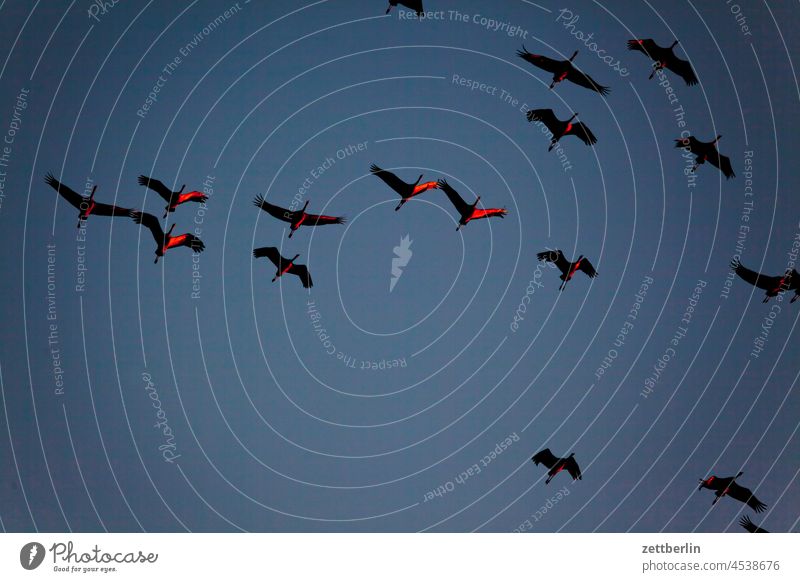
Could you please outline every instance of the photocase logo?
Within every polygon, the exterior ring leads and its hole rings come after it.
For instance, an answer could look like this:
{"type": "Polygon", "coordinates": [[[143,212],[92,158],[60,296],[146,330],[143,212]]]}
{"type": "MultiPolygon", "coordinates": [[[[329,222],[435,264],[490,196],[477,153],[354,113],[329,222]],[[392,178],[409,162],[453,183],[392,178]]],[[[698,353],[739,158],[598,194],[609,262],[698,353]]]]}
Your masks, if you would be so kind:
{"type": "Polygon", "coordinates": [[[410,247],[413,241],[410,239],[410,235],[407,234],[401,238],[399,246],[395,246],[393,249],[395,256],[392,261],[390,285],[389,289],[391,293],[399,280],[403,273],[402,268],[408,265],[413,253],[410,249],[410,247]]]}
{"type": "Polygon", "coordinates": [[[44,559],[46,551],[43,545],[37,542],[29,542],[23,546],[20,552],[20,562],[23,568],[27,570],[33,570],[40,566],[44,559]]]}

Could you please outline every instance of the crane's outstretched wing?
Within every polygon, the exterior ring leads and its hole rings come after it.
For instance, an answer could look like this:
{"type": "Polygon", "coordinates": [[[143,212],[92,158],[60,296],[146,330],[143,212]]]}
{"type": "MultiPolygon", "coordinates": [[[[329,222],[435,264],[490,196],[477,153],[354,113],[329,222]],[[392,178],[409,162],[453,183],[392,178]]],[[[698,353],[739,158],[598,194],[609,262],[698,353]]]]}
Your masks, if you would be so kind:
{"type": "Polygon", "coordinates": [[[95,202],[95,205],[91,212],[92,215],[105,216],[118,216],[131,217],[133,212],[137,210],[116,206],[111,204],[99,203],[95,202]]]}
{"type": "Polygon", "coordinates": [[[627,41],[627,46],[628,50],[633,50],[640,51],[653,61],[657,60],[664,48],[656,44],[654,40],[649,38],[647,39],[636,39],[627,41]]]}
{"type": "Polygon", "coordinates": [[[523,46],[522,50],[517,50],[517,55],[537,67],[546,71],[553,73],[563,65],[563,61],[556,60],[540,55],[531,53],[523,46]]]}
{"type": "Polygon", "coordinates": [[[170,239],[168,248],[171,248],[179,246],[185,246],[190,248],[197,253],[203,252],[205,248],[203,241],[198,237],[190,233],[187,233],[175,236],[170,239]]]}
{"type": "Polygon", "coordinates": [[[733,482],[728,488],[727,495],[741,502],[746,504],[758,514],[766,509],[767,505],[758,500],[753,494],[752,491],[733,482]]]}
{"type": "Polygon", "coordinates": [[[304,288],[311,288],[313,284],[309,271],[305,265],[301,265],[293,264],[288,272],[292,274],[297,275],[300,279],[304,288]]]}
{"type": "Polygon", "coordinates": [[[701,148],[702,144],[693,136],[688,136],[688,138],[683,138],[675,139],[675,148],[687,148],[688,146],[689,151],[695,154],[698,154],[701,148]]]}
{"type": "Polygon", "coordinates": [[[402,180],[395,174],[389,171],[383,169],[372,163],[370,169],[373,174],[378,177],[392,189],[399,194],[406,195],[411,188],[412,185],[407,183],[402,180]]]}
{"type": "Polygon", "coordinates": [[[768,531],[758,526],[751,521],[749,517],[745,515],[741,517],[739,521],[739,525],[749,532],[752,533],[769,533],[768,531]]]}
{"type": "Polygon", "coordinates": [[[555,115],[552,109],[535,109],[527,111],[526,115],[529,122],[540,121],[553,133],[555,126],[560,122],[555,115]]]}
{"type": "Polygon", "coordinates": [[[265,211],[272,216],[280,220],[291,223],[296,219],[296,212],[272,204],[268,202],[260,194],[253,199],[253,204],[265,211]]]}
{"type": "Polygon", "coordinates": [[[574,480],[581,480],[582,478],[581,472],[577,463],[574,458],[575,457],[570,457],[566,462],[565,467],[570,475],[574,480]]]}
{"type": "Polygon", "coordinates": [[[788,281],[789,283],[789,289],[795,291],[796,295],[800,295],[800,274],[796,269],[792,269],[789,275],[788,281]]]}
{"type": "Polygon", "coordinates": [[[337,217],[333,216],[321,215],[307,214],[304,224],[309,225],[317,226],[321,225],[338,224],[343,224],[348,220],[344,217],[337,217]]]}
{"type": "Polygon", "coordinates": [[[552,468],[556,463],[559,459],[552,454],[549,448],[547,448],[535,454],[531,459],[537,467],[540,463],[548,468],[552,468]]]}
{"type": "Polygon", "coordinates": [[[730,262],[731,267],[739,277],[758,288],[770,291],[777,289],[781,284],[782,277],[778,276],[768,276],[760,274],[743,266],[737,259],[730,262]]]}
{"type": "Polygon", "coordinates": [[[173,191],[166,187],[164,183],[159,180],[150,178],[141,174],[138,178],[138,183],[143,186],[145,186],[158,194],[163,199],[168,202],[172,202],[173,191]]]}
{"type": "Polygon", "coordinates": [[[267,257],[278,269],[284,260],[276,247],[261,247],[253,250],[253,257],[258,258],[267,257]]]}
{"type": "Polygon", "coordinates": [[[689,86],[697,84],[698,80],[694,71],[689,62],[674,56],[669,60],[666,65],[667,68],[681,77],[685,82],[689,86]]]}
{"type": "Polygon", "coordinates": [[[492,217],[496,216],[502,218],[504,218],[508,211],[504,208],[484,208],[482,209],[476,209],[473,214],[473,220],[478,219],[492,217]]]}
{"type": "Polygon", "coordinates": [[[580,260],[580,264],[578,268],[588,276],[592,278],[596,277],[598,273],[597,272],[589,260],[585,258],[580,260]]]}
{"type": "Polygon", "coordinates": [[[729,157],[721,155],[717,152],[708,156],[707,161],[722,171],[726,178],[729,179],[735,176],[729,157]]]}
{"type": "Polygon", "coordinates": [[[609,87],[601,85],[588,75],[580,71],[572,66],[567,73],[566,79],[578,85],[600,93],[602,95],[607,95],[610,91],[609,87]]]}
{"type": "MultiPolygon", "coordinates": [[[[58,181],[49,173],[45,179],[47,183],[57,191],[66,200],[73,206],[81,210],[88,207],[89,197],[84,197],[58,181]]],[[[130,217],[135,210],[104,203],[94,202],[94,206],[91,211],[91,215],[106,216],[119,216],[130,217]]]]}
{"type": "Polygon", "coordinates": [[[81,209],[81,205],[88,199],[83,197],[73,190],[57,180],[50,172],[45,178],[46,183],[54,189],[69,203],[76,208],[81,209]]]}
{"type": "Polygon", "coordinates": [[[147,212],[134,211],[130,215],[134,222],[143,226],[149,229],[154,239],[158,245],[164,244],[165,234],[157,217],[147,212]]]}
{"type": "Polygon", "coordinates": [[[446,181],[445,179],[439,179],[438,184],[439,188],[443,190],[448,198],[457,210],[462,216],[470,213],[471,208],[463,199],[458,192],[451,187],[446,181]]]}
{"type": "Polygon", "coordinates": [[[559,248],[555,250],[550,250],[541,252],[537,254],[537,259],[541,261],[553,262],[560,271],[565,272],[569,269],[570,263],[559,248]]]}
{"type": "Polygon", "coordinates": [[[198,191],[192,191],[178,195],[177,200],[177,204],[181,204],[188,201],[193,201],[202,203],[208,201],[208,196],[202,192],[198,191]]]}
{"type": "Polygon", "coordinates": [[[568,129],[565,135],[574,135],[581,139],[586,145],[592,145],[596,143],[597,139],[588,127],[588,126],[581,122],[570,123],[572,127],[568,129]]]}

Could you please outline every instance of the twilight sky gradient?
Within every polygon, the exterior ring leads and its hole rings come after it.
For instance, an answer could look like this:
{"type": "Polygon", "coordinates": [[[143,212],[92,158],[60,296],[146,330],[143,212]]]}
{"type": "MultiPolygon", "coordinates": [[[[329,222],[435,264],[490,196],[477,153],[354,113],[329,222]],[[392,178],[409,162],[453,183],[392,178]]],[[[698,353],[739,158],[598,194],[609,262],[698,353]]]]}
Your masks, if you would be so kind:
{"type": "Polygon", "coordinates": [[[323,0],[315,2],[27,2],[0,3],[0,135],[0,222],[3,231],[0,373],[0,524],[5,531],[744,531],[735,523],[743,512],[770,531],[797,531],[800,514],[797,329],[800,306],[787,296],[762,304],[763,292],[730,275],[730,259],[775,276],[793,262],[800,247],[799,167],[794,158],[800,91],[792,55],[800,54],[800,15],[794,5],[762,2],[646,2],[425,0],[432,17],[421,20],[380,0],[323,0]],[[48,171],[79,192],[97,185],[97,199],[162,215],[164,202],[135,182],[139,173],[210,195],[207,205],[185,204],[168,218],[176,233],[195,232],[207,245],[203,254],[175,248],[154,266],[154,240],[127,218],[92,217],[76,230],[77,212],[43,182],[48,171]],[[408,181],[446,179],[469,202],[509,209],[506,218],[475,221],[456,233],[456,212],[441,191],[428,191],[394,213],[398,197],[368,171],[373,162],[408,181]],[[599,139],[593,148],[567,137],[561,158],[524,114],[528,108],[552,108],[562,120],[576,111],[599,139]],[[565,81],[548,91],[551,76],[515,56],[523,44],[532,52],[566,59],[577,49],[576,65],[612,90],[606,98],[565,81]],[[701,83],[689,88],[671,72],[648,81],[652,63],[625,44],[634,37],[655,39],[690,60],[701,83]],[[672,143],[684,131],[718,143],[737,175],[730,181],[708,163],[687,177],[691,164],[672,143]],[[740,481],[769,506],[759,515],[728,498],[711,508],[712,492],[697,492],[697,479],[743,471],[740,481]],[[258,193],[277,205],[348,217],[346,225],[289,230],[251,203],[258,193]],[[588,257],[600,273],[593,281],[580,274],[560,293],[557,271],[536,262],[536,253],[549,248],[588,257]],[[315,285],[308,293],[293,276],[272,284],[273,265],[251,257],[259,246],[276,246],[310,268],[315,285]],[[529,462],[545,446],[560,456],[575,452],[584,480],[574,483],[563,473],[545,487],[546,470],[529,462]],[[411,255],[391,292],[392,258],[406,235],[411,255]]]}

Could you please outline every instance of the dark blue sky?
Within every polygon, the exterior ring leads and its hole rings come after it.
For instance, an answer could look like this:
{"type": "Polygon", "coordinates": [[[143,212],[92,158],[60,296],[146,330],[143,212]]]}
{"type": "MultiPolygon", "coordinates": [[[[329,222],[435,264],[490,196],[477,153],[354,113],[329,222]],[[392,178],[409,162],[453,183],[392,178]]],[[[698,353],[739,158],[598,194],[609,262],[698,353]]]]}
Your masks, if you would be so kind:
{"type": "Polygon", "coordinates": [[[0,520],[7,531],[221,531],[737,531],[741,512],[771,531],[797,531],[800,516],[797,327],[800,303],[772,299],[737,278],[727,285],[731,257],[772,275],[784,272],[800,231],[796,129],[800,94],[791,55],[800,52],[800,17],[792,6],[751,2],[632,3],[425,0],[435,17],[421,21],[380,1],[154,3],[1,3],[0,131],[6,140],[0,157],[3,291],[0,355],[0,520]],[[164,202],[135,182],[140,173],[211,195],[206,207],[187,203],[169,217],[178,232],[197,232],[207,247],[200,256],[179,247],[153,265],[154,239],[127,218],[90,217],[83,232],[75,228],[78,213],[42,181],[48,171],[79,192],[98,184],[97,199],[162,215],[164,202]],[[397,198],[368,168],[374,162],[408,181],[446,178],[468,202],[509,209],[507,218],[476,221],[456,233],[456,213],[441,191],[429,191],[394,213],[397,198]],[[599,140],[593,149],[567,137],[562,161],[523,113],[529,108],[552,108],[561,119],[577,111],[599,140]],[[514,55],[523,44],[532,52],[567,58],[577,49],[576,65],[612,90],[606,98],[566,81],[549,91],[551,76],[514,55]],[[625,47],[633,37],[652,38],[690,59],[701,83],[689,88],[673,73],[648,81],[650,61],[625,47]],[[311,212],[348,216],[347,225],[301,229],[289,240],[286,227],[250,203],[258,193],[284,207],[309,199],[311,212]],[[708,163],[687,178],[687,161],[672,143],[684,130],[718,144],[738,175],[728,182],[708,163]],[[758,516],[729,498],[711,508],[712,492],[697,492],[697,478],[739,472],[768,510],[758,516]],[[588,257],[600,273],[593,281],[579,274],[559,293],[558,271],[537,263],[536,253],[551,247],[588,257]],[[258,246],[276,246],[309,267],[316,285],[307,293],[293,276],[272,284],[273,266],[251,256],[258,246]],[[574,483],[564,473],[545,486],[546,470],[530,463],[530,455],[547,446],[558,455],[576,454],[584,479],[574,483]],[[392,259],[406,234],[411,254],[391,292],[392,259]]]}

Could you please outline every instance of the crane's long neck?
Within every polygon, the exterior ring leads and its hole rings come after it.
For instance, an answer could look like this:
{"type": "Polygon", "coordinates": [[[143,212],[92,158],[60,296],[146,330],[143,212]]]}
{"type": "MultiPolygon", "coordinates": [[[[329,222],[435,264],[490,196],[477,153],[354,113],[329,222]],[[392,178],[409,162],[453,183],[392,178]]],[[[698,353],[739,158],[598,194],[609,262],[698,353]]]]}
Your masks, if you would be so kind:
{"type": "Polygon", "coordinates": [[[578,113],[574,113],[573,116],[566,122],[568,123],[572,122],[578,115],[578,113]]]}
{"type": "Polygon", "coordinates": [[[302,211],[304,214],[309,203],[309,201],[307,200],[304,205],[302,211]]]}
{"type": "Polygon", "coordinates": [[[176,225],[174,222],[173,224],[168,231],[165,236],[166,238],[170,238],[171,236],[171,234],[176,225]]]}
{"type": "Polygon", "coordinates": [[[478,195],[475,201],[472,206],[473,206],[473,208],[477,206],[482,196],[478,195]]]}
{"type": "Polygon", "coordinates": [[[678,40],[675,40],[670,47],[670,49],[672,49],[678,44],[678,40]]]}
{"type": "Polygon", "coordinates": [[[184,186],[183,184],[178,192],[178,194],[184,193],[183,192],[184,190],[186,185],[184,183],[184,186]]]}
{"type": "Polygon", "coordinates": [[[569,62],[572,62],[575,57],[576,57],[578,53],[577,49],[572,55],[569,60],[569,62]]]}

